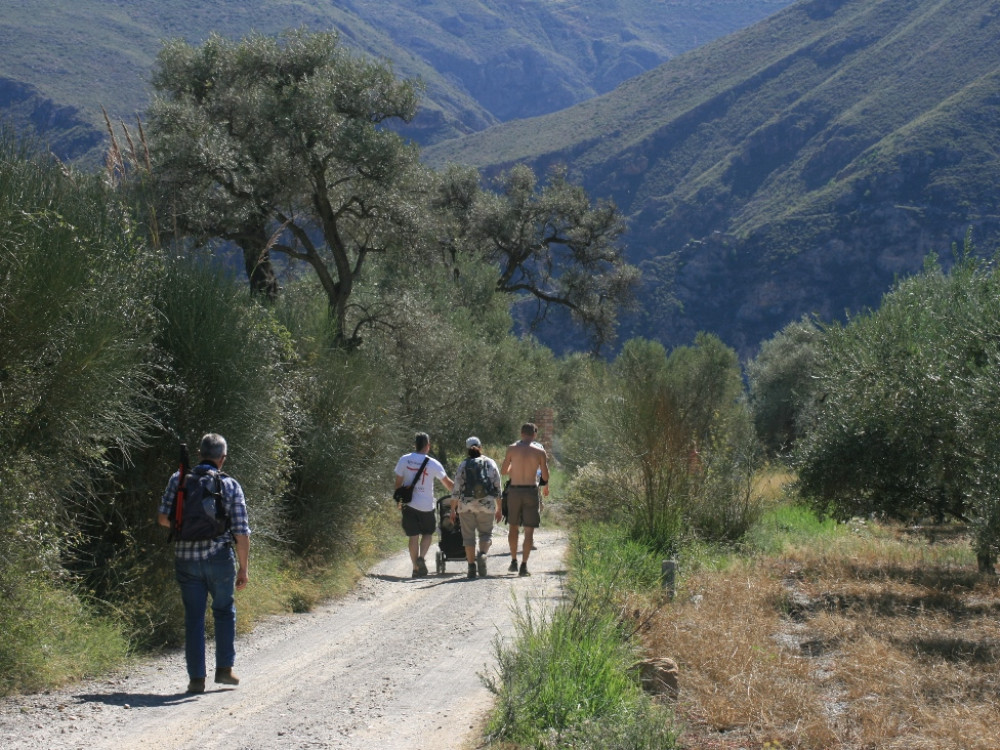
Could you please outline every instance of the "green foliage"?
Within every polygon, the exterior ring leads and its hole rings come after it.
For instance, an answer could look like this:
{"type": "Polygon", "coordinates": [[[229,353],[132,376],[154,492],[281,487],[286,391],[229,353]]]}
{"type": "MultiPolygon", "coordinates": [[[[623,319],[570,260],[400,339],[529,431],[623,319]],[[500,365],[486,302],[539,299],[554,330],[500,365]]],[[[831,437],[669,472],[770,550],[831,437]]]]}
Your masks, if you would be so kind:
{"type": "Polygon", "coordinates": [[[813,319],[805,317],[800,320],[789,324],[770,339],[762,343],[758,355],[746,365],[750,401],[757,435],[772,456],[784,455],[792,448],[801,430],[800,424],[804,411],[813,401],[816,382],[813,377],[822,333],[813,319]]]}
{"type": "Polygon", "coordinates": [[[239,479],[252,503],[257,525],[266,530],[276,519],[275,496],[280,494],[282,477],[287,468],[286,420],[293,397],[283,382],[292,356],[288,331],[276,321],[269,310],[250,299],[245,290],[218,269],[192,258],[182,258],[169,262],[162,278],[160,305],[163,322],[159,342],[169,366],[159,384],[161,389],[160,406],[166,413],[164,424],[172,435],[196,447],[203,433],[211,431],[224,435],[232,447],[225,469],[239,479]]]}
{"type": "Polygon", "coordinates": [[[391,466],[397,457],[392,447],[409,431],[396,405],[395,380],[386,365],[364,350],[350,354],[329,346],[329,320],[321,296],[303,291],[285,296],[275,311],[294,337],[295,363],[284,373],[284,385],[294,384],[295,406],[287,415],[293,444],[290,458],[293,466],[288,490],[282,500],[287,527],[281,541],[289,542],[296,555],[308,560],[330,560],[352,549],[358,541],[352,536],[376,512],[385,492],[381,483],[372,481],[372,477],[391,473],[391,466]]]}
{"type": "Polygon", "coordinates": [[[396,79],[390,65],[352,55],[333,33],[312,33],[299,29],[274,38],[254,33],[235,43],[214,34],[199,48],[178,40],[164,45],[152,81],[157,94],[150,110],[149,130],[154,172],[167,207],[160,214],[173,217],[181,230],[201,239],[222,238],[239,244],[252,289],[272,298],[278,293],[270,254],[278,253],[307,265],[327,297],[337,343],[357,343],[359,328],[370,325],[377,309],[357,310],[352,306],[354,287],[373,257],[388,253],[409,254],[411,262],[420,258],[421,214],[417,204],[424,175],[414,148],[383,124],[409,121],[416,112],[416,84],[396,79]]]}
{"type": "Polygon", "coordinates": [[[0,273],[4,282],[0,295],[0,360],[4,406],[0,419],[0,438],[9,457],[13,446],[30,446],[53,463],[52,487],[66,487],[82,479],[77,472],[98,461],[108,444],[128,450],[139,442],[151,423],[143,407],[153,372],[148,359],[155,322],[149,285],[155,262],[144,253],[125,216],[95,176],[64,175],[55,163],[33,159],[6,134],[0,134],[0,222],[5,228],[0,240],[0,273]]]}
{"type": "Polygon", "coordinates": [[[564,747],[571,737],[586,741],[585,747],[605,747],[592,742],[601,739],[614,742],[641,740],[643,744],[613,745],[621,747],[662,748],[674,746],[669,716],[644,696],[633,668],[638,654],[614,613],[601,604],[578,596],[573,603],[558,607],[548,618],[537,615],[528,604],[516,614],[516,647],[508,649],[496,641],[497,675],[485,677],[486,685],[498,698],[486,732],[493,738],[532,747],[564,747]]]}
{"type": "Polygon", "coordinates": [[[760,459],[747,412],[741,398],[742,386],[736,355],[713,336],[699,335],[694,346],[675,349],[668,357],[661,344],[639,340],[628,341],[580,421],[571,441],[575,464],[590,463],[567,488],[568,499],[580,512],[595,511],[602,520],[625,509],[635,535],[662,550],[674,550],[684,535],[699,534],[713,540],[736,540],[750,527],[759,511],[759,500],[751,482],[760,459]]]}
{"type": "Polygon", "coordinates": [[[636,748],[673,748],[676,739],[671,715],[642,692],[635,666],[639,656],[631,622],[620,617],[623,598],[635,591],[652,591],[659,581],[658,555],[651,549],[629,538],[625,529],[618,525],[584,524],[574,531],[569,558],[570,575],[569,600],[559,605],[547,618],[539,615],[527,604],[516,613],[517,644],[508,649],[498,640],[495,645],[498,661],[497,673],[483,679],[498,699],[486,731],[492,739],[533,747],[636,748]]]}
{"type": "Polygon", "coordinates": [[[0,141],[0,305],[0,449],[6,457],[0,475],[0,551],[6,632],[24,633],[36,626],[41,635],[5,649],[0,677],[9,687],[36,687],[62,671],[77,676],[95,667],[86,654],[94,638],[101,642],[91,654],[98,662],[125,649],[114,628],[91,622],[74,626],[83,610],[74,591],[86,591],[86,582],[67,578],[64,564],[78,565],[88,540],[85,529],[105,514],[104,488],[118,457],[136,455],[157,425],[152,392],[157,363],[154,351],[156,321],[154,300],[156,261],[143,247],[126,211],[97,177],[70,173],[2,133],[0,141]],[[51,667],[38,669],[36,648],[42,648],[51,667]],[[78,658],[79,666],[67,669],[78,658]]]}
{"type": "Polygon", "coordinates": [[[743,540],[747,549],[768,554],[780,554],[786,547],[794,545],[813,545],[820,537],[833,537],[844,528],[831,518],[818,515],[813,508],[798,503],[783,502],[764,512],[758,521],[743,540]]]}
{"type": "Polygon", "coordinates": [[[662,555],[643,542],[630,537],[627,524],[622,524],[621,508],[617,507],[614,521],[600,523],[587,521],[573,527],[570,549],[570,590],[584,594],[595,591],[616,592],[622,596],[627,592],[653,592],[660,586],[662,555]]]}
{"type": "Polygon", "coordinates": [[[38,576],[38,572],[20,564],[11,565],[8,560],[0,569],[0,593],[5,603],[0,609],[0,624],[4,637],[0,643],[0,695],[41,690],[56,684],[95,675],[122,662],[127,654],[128,640],[110,618],[95,617],[72,592],[38,576]]]}
{"type": "Polygon", "coordinates": [[[1000,364],[1000,351],[990,332],[1000,326],[1000,297],[994,265],[972,258],[968,247],[949,274],[944,273],[934,258],[929,259],[923,274],[899,283],[877,310],[826,330],[815,376],[817,397],[810,429],[795,453],[802,495],[841,518],[878,512],[897,519],[970,519],[978,526],[977,547],[983,565],[991,564],[1000,538],[996,497],[1000,497],[1000,472],[995,425],[1000,414],[995,385],[1000,364]]]}
{"type": "Polygon", "coordinates": [[[585,190],[567,180],[565,168],[552,168],[545,184],[540,184],[532,169],[522,164],[494,179],[496,193],[477,190],[472,172],[453,169],[446,171],[440,200],[457,215],[455,238],[448,243],[453,253],[465,252],[482,257],[498,268],[496,290],[524,298],[522,303],[537,306],[531,321],[543,318],[551,305],[569,309],[572,319],[588,331],[595,351],[614,340],[619,308],[630,304],[639,271],[624,261],[624,252],[618,241],[625,228],[624,219],[613,203],[604,200],[592,203],[585,190]]]}

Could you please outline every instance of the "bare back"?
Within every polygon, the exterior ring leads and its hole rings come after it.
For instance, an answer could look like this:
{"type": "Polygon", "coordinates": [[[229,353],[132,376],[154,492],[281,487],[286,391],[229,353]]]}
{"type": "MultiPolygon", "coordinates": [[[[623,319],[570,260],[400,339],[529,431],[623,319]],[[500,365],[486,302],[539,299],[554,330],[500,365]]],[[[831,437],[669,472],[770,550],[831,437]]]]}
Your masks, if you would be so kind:
{"type": "Polygon", "coordinates": [[[532,445],[530,440],[521,440],[508,446],[501,469],[501,474],[510,476],[511,484],[524,486],[535,485],[537,472],[541,469],[541,478],[547,482],[549,477],[546,454],[544,449],[532,445]]]}

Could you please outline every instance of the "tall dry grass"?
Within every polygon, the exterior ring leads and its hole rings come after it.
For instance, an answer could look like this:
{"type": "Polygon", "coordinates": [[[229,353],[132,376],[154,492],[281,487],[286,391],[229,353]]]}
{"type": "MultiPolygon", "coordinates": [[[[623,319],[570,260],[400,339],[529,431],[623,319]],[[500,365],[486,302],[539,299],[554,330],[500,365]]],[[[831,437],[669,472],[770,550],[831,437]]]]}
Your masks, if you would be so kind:
{"type": "Polygon", "coordinates": [[[655,616],[645,637],[650,652],[675,658],[681,667],[678,717],[687,725],[681,745],[688,748],[937,749],[985,750],[1000,747],[1000,586],[996,578],[979,576],[968,536],[936,537],[861,523],[851,530],[787,548],[780,555],[737,561],[722,570],[703,570],[686,579],[678,601],[655,616]]]}

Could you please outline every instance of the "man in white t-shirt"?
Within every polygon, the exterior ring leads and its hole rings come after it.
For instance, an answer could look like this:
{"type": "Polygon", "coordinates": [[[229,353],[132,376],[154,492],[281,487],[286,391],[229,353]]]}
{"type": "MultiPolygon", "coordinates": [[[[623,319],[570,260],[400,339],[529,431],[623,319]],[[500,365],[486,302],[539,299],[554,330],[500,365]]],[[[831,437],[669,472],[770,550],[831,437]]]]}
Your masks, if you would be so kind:
{"type": "Polygon", "coordinates": [[[402,527],[408,539],[414,579],[428,574],[425,557],[431,545],[436,524],[435,517],[434,479],[438,480],[450,491],[454,485],[441,463],[429,456],[430,440],[428,433],[417,433],[415,437],[415,451],[401,457],[395,467],[395,487],[413,486],[412,499],[408,504],[397,503],[402,513],[402,527]]]}

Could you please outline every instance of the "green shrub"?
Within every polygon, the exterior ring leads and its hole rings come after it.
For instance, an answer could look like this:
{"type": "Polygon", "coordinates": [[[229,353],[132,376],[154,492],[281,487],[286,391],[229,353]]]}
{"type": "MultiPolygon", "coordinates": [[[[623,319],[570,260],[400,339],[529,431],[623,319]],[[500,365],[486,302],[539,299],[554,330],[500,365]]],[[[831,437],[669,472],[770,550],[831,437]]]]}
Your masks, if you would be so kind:
{"type": "Polygon", "coordinates": [[[619,525],[583,523],[573,533],[570,549],[569,600],[560,605],[547,617],[540,615],[528,604],[516,613],[516,643],[508,649],[498,639],[495,644],[498,666],[495,675],[483,679],[498,699],[486,731],[492,739],[530,747],[643,748],[673,748],[676,736],[671,713],[651,700],[640,688],[636,666],[639,655],[633,620],[621,616],[624,599],[632,592],[658,590],[660,573],[659,555],[647,546],[628,538],[628,532],[619,525]]]}
{"type": "Polygon", "coordinates": [[[1000,327],[1000,289],[994,263],[975,259],[969,245],[948,274],[932,256],[920,275],[902,281],[884,297],[879,309],[852,318],[846,325],[825,328],[814,378],[818,395],[811,407],[809,429],[798,441],[794,457],[801,494],[818,509],[842,519],[874,513],[912,522],[923,518],[971,520],[976,529],[976,548],[983,570],[991,569],[1000,545],[1000,441],[995,427],[1000,417],[1000,398],[996,384],[1000,370],[1000,344],[991,332],[1000,327]]]}
{"type": "Polygon", "coordinates": [[[752,413],[757,434],[771,456],[785,455],[790,451],[802,431],[804,414],[814,399],[817,382],[812,376],[816,368],[822,337],[820,327],[808,316],[787,325],[770,339],[762,343],[758,354],[746,367],[752,413]]]}
{"type": "Polygon", "coordinates": [[[610,512],[627,519],[634,537],[666,554],[677,550],[684,540],[698,535],[713,541],[736,541],[752,525],[762,507],[752,481],[760,461],[759,451],[742,395],[742,386],[736,354],[713,336],[699,335],[694,346],[677,348],[669,356],[659,343],[631,339],[605,374],[596,377],[600,384],[580,408],[580,419],[564,445],[567,464],[577,466],[577,475],[570,483],[567,500],[578,507],[582,516],[605,520],[610,512]]]}
{"type": "Polygon", "coordinates": [[[574,473],[561,493],[560,501],[567,518],[574,523],[619,521],[628,510],[628,505],[623,502],[621,495],[621,478],[612,475],[592,461],[580,467],[574,473]]]}
{"type": "Polygon", "coordinates": [[[128,653],[128,640],[111,618],[101,616],[84,606],[82,602],[62,585],[55,585],[48,575],[21,564],[12,564],[7,559],[0,569],[0,593],[5,603],[0,609],[0,629],[5,634],[0,643],[0,695],[40,690],[51,685],[98,674],[122,661],[128,653]]]}
{"type": "Polygon", "coordinates": [[[636,653],[613,614],[595,609],[579,599],[575,604],[559,607],[548,617],[539,616],[528,605],[517,613],[516,623],[517,647],[507,650],[497,643],[498,678],[486,678],[487,687],[497,696],[497,704],[487,730],[492,737],[530,746],[538,746],[553,732],[558,739],[565,732],[586,722],[619,719],[639,698],[641,691],[632,667],[636,661],[636,653]]]}

